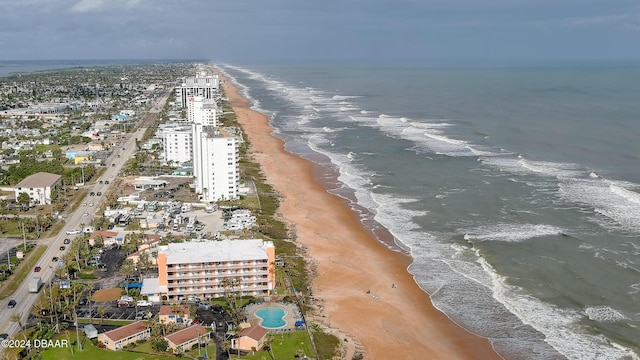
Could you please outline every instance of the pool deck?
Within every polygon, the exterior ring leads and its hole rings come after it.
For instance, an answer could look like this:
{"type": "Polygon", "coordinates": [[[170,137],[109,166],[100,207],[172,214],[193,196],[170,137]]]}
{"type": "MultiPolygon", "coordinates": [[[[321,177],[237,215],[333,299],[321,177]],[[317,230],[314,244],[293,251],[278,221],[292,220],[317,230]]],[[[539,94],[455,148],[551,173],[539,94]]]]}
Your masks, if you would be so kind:
{"type": "Polygon", "coordinates": [[[295,322],[303,319],[299,315],[299,311],[296,305],[291,303],[273,302],[261,302],[263,303],[252,304],[245,307],[244,310],[248,321],[252,326],[259,325],[262,319],[255,314],[256,311],[265,308],[279,308],[285,311],[284,319],[286,323],[283,327],[277,328],[266,328],[270,331],[275,332],[283,331],[281,330],[291,331],[296,329],[295,322]]]}

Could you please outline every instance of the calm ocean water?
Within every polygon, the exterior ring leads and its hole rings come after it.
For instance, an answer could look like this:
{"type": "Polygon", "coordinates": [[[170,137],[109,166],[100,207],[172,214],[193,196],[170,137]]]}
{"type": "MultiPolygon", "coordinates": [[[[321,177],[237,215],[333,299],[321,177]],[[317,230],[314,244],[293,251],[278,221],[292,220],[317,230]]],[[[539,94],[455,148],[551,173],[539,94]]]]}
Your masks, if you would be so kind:
{"type": "Polygon", "coordinates": [[[503,67],[457,67],[308,65],[286,66],[218,66],[238,83],[255,108],[267,114],[290,151],[339,170],[341,187],[331,191],[352,200],[366,224],[378,223],[394,235],[399,246],[409,250],[414,260],[409,269],[419,286],[431,294],[434,304],[452,319],[473,332],[489,338],[500,353],[508,359],[638,359],[640,355],[640,148],[640,63],[577,63],[503,67]]]}

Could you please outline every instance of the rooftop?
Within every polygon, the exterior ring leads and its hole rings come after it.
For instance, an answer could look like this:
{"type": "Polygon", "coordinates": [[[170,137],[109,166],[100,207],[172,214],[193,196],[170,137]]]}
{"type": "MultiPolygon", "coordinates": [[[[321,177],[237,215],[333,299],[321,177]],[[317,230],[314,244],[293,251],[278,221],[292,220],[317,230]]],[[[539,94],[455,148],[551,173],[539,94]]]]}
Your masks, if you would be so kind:
{"type": "Polygon", "coordinates": [[[199,336],[205,336],[210,332],[200,325],[193,325],[191,326],[173,333],[169,335],[165,336],[166,339],[176,345],[180,345],[196,338],[199,336]]]}
{"type": "Polygon", "coordinates": [[[109,337],[113,342],[135,335],[148,329],[146,325],[142,321],[138,321],[104,333],[104,335],[109,337]]]}
{"type": "Polygon", "coordinates": [[[246,336],[250,338],[255,340],[259,340],[263,337],[268,333],[267,329],[263,327],[258,325],[259,326],[253,326],[242,330],[238,333],[238,337],[241,337],[246,336]]]}
{"type": "MultiPolygon", "coordinates": [[[[164,315],[177,314],[172,305],[162,305],[160,307],[158,315],[164,315]]],[[[182,310],[184,314],[189,315],[189,306],[187,305],[179,305],[179,306],[182,310]]]]}
{"type": "Polygon", "coordinates": [[[61,178],[61,175],[43,172],[38,172],[38,173],[31,175],[27,177],[17,184],[16,183],[15,188],[32,188],[52,186],[54,184],[61,178]]]}
{"type": "Polygon", "coordinates": [[[268,259],[266,249],[275,245],[270,241],[264,241],[260,239],[236,240],[230,240],[227,239],[218,241],[195,241],[180,243],[171,243],[165,246],[160,247],[160,252],[167,254],[167,264],[173,264],[226,261],[259,260],[268,259]]]}

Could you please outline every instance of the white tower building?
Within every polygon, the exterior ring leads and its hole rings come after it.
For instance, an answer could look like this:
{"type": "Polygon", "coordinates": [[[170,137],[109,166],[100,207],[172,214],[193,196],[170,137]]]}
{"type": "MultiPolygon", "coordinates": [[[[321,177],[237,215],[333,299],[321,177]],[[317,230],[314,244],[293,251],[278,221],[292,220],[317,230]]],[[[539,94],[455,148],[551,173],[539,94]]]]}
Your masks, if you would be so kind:
{"type": "Polygon", "coordinates": [[[214,99],[220,94],[219,90],[220,82],[219,78],[217,74],[209,75],[203,73],[197,75],[194,77],[189,77],[183,78],[181,85],[176,88],[176,99],[179,100],[183,108],[188,107],[188,99],[192,96],[201,96],[207,99],[214,99]]]}
{"type": "Polygon", "coordinates": [[[168,163],[172,162],[179,165],[185,162],[191,161],[193,152],[193,133],[191,128],[187,126],[182,127],[168,128],[163,129],[163,140],[165,161],[168,163]]]}
{"type": "Polygon", "coordinates": [[[188,120],[192,122],[193,156],[192,156],[196,190],[202,201],[208,202],[238,199],[239,178],[238,157],[238,139],[233,135],[220,128],[217,128],[217,107],[215,103],[202,97],[189,97],[187,110],[188,120]]]}
{"type": "Polygon", "coordinates": [[[207,202],[226,200],[234,200],[238,198],[239,179],[238,158],[238,145],[237,138],[233,135],[228,133],[222,129],[216,129],[209,127],[204,127],[200,133],[199,142],[201,147],[200,156],[198,163],[198,169],[196,172],[196,160],[194,157],[194,174],[196,177],[196,190],[201,196],[201,200],[207,202]]]}

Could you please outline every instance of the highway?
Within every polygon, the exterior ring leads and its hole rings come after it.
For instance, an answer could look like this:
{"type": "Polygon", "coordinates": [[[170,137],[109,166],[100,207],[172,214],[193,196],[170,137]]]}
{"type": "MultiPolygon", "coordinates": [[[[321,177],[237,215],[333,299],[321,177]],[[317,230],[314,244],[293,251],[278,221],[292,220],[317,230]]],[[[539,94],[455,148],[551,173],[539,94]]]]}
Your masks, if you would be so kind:
{"type": "Polygon", "coordinates": [[[28,288],[28,282],[33,277],[41,277],[43,284],[43,288],[48,285],[55,275],[56,263],[51,262],[53,257],[61,257],[68,249],[68,244],[63,252],[59,248],[64,245],[64,238],[72,238],[77,235],[66,235],[67,231],[80,229],[80,224],[88,225],[113,182],[126,162],[136,151],[136,139],[141,140],[150,123],[149,114],[159,114],[170,94],[166,93],[156,99],[148,113],[140,121],[140,126],[146,126],[133,133],[129,133],[125,142],[114,149],[111,155],[106,162],[107,166],[103,175],[92,184],[86,187],[88,192],[82,202],[95,203],[95,207],[81,206],[73,213],[67,215],[65,226],[56,237],[38,239],[38,244],[48,246],[46,250],[37,263],[32,264],[31,272],[13,295],[0,302],[0,333],[7,333],[12,337],[20,331],[19,324],[10,320],[12,314],[19,313],[22,317],[22,324],[26,324],[33,305],[42,291],[38,293],[29,293],[28,288]],[[13,309],[8,309],[8,302],[12,299],[16,300],[17,304],[13,309]],[[88,196],[90,192],[101,192],[102,196],[88,196]],[[41,271],[37,273],[32,270],[37,266],[41,266],[41,271]],[[109,184],[104,184],[105,180],[109,180],[109,184]],[[103,180],[103,184],[99,184],[99,180],[103,180]]]}

